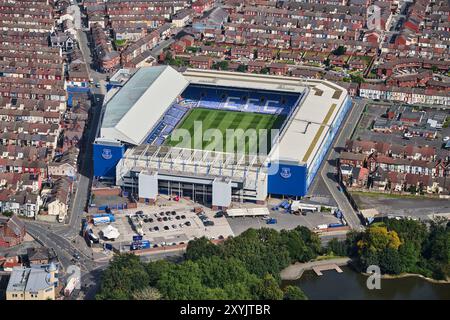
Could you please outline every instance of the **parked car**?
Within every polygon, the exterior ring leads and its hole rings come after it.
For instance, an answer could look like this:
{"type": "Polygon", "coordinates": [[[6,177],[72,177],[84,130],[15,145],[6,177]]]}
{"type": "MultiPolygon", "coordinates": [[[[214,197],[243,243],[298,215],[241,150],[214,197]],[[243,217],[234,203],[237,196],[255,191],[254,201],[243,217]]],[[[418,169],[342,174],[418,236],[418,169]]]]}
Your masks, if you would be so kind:
{"type": "Polygon", "coordinates": [[[172,227],[174,229],[178,228],[177,227],[177,225],[173,224],[172,227]]]}
{"type": "Polygon", "coordinates": [[[185,215],[181,215],[181,219],[186,219],[186,216],[185,215]]]}
{"type": "Polygon", "coordinates": [[[180,220],[182,218],[180,216],[176,216],[175,218],[176,220],[180,220]]]}
{"type": "Polygon", "coordinates": [[[268,220],[267,219],[266,224],[277,224],[277,219],[272,218],[268,220]]]}
{"type": "Polygon", "coordinates": [[[159,227],[157,226],[155,226],[153,230],[155,231],[159,231],[159,227]]]}
{"type": "Polygon", "coordinates": [[[169,230],[169,227],[168,226],[164,226],[164,230],[169,230]]]}
{"type": "Polygon", "coordinates": [[[163,220],[164,221],[168,221],[168,217],[164,217],[163,220]]]}
{"type": "Polygon", "coordinates": [[[190,221],[186,221],[185,224],[187,226],[191,226],[191,222],[190,221]]]}
{"type": "Polygon", "coordinates": [[[214,222],[210,220],[206,220],[202,223],[204,223],[204,226],[214,226],[214,222]]]}
{"type": "Polygon", "coordinates": [[[220,218],[224,216],[224,215],[223,211],[219,211],[213,216],[216,218],[220,218]]]}

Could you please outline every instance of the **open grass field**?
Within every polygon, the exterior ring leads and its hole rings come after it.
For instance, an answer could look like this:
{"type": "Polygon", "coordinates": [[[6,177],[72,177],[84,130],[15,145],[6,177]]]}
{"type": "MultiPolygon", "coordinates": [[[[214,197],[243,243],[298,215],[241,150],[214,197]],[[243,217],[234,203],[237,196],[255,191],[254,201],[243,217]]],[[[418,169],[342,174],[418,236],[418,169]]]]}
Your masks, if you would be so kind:
{"type": "MultiPolygon", "coordinates": [[[[183,140],[183,147],[188,147],[196,149],[223,151],[229,151],[226,146],[234,140],[234,152],[241,151],[241,146],[245,143],[245,153],[262,152],[262,148],[257,147],[263,142],[259,140],[254,145],[249,136],[247,129],[255,129],[258,137],[260,133],[259,129],[267,129],[269,135],[267,140],[270,141],[270,129],[279,129],[283,123],[285,116],[281,115],[274,115],[227,111],[200,108],[196,108],[191,110],[182,122],[177,129],[183,129],[187,130],[192,138],[189,145],[184,144],[189,142],[183,140]],[[241,129],[247,133],[247,137],[237,133],[240,131],[233,131],[235,136],[228,134],[226,129],[237,130],[241,129]],[[213,131],[207,129],[218,129],[212,136],[210,140],[208,139],[208,133],[213,131]],[[204,138],[197,142],[194,138],[196,135],[204,138]],[[222,149],[219,147],[222,141],[222,149]],[[221,137],[216,136],[217,132],[221,137]]],[[[176,146],[180,142],[176,139],[177,133],[175,129],[171,136],[165,142],[172,146],[176,146]]],[[[266,152],[271,150],[269,145],[266,152]]]]}

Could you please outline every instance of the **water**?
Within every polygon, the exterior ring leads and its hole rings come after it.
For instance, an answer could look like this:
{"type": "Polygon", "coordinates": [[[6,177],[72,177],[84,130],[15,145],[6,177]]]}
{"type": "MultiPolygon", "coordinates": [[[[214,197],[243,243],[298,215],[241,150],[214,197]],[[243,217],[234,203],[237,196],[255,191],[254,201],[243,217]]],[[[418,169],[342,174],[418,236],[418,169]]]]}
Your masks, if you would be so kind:
{"type": "Polygon", "coordinates": [[[442,284],[432,283],[424,279],[417,277],[409,277],[393,279],[381,279],[381,290],[369,290],[366,285],[367,277],[354,271],[348,267],[341,267],[344,273],[338,273],[334,270],[324,271],[322,276],[318,276],[312,271],[305,271],[300,279],[293,281],[284,281],[282,285],[297,285],[302,289],[309,299],[314,300],[320,299],[325,300],[343,300],[347,299],[364,300],[385,299],[389,300],[396,299],[441,299],[450,300],[450,284],[442,284]]]}

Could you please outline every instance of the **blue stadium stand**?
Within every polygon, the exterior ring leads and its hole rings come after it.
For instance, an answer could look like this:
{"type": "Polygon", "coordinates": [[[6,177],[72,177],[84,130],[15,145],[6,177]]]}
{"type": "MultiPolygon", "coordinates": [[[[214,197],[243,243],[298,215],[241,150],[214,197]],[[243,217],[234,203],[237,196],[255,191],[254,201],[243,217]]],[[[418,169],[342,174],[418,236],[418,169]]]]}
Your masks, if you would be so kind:
{"type": "Polygon", "coordinates": [[[153,144],[158,146],[163,144],[167,136],[169,136],[173,130],[185,115],[189,109],[181,105],[174,103],[166,112],[163,117],[162,121],[159,122],[157,126],[153,129],[149,135],[146,140],[146,144],[153,144]]]}
{"type": "Polygon", "coordinates": [[[221,110],[230,110],[248,112],[270,114],[283,114],[287,115],[296,104],[301,95],[291,94],[284,94],[272,92],[265,92],[257,90],[235,90],[223,88],[214,88],[190,86],[183,92],[184,103],[192,107],[200,107],[221,110]]]}

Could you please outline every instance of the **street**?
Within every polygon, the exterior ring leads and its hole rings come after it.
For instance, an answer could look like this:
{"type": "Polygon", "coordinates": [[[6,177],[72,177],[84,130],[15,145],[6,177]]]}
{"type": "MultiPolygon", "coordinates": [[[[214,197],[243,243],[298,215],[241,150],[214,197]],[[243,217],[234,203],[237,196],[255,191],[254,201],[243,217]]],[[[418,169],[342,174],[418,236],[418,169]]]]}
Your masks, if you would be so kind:
{"type": "MultiPolygon", "coordinates": [[[[327,156],[320,169],[320,175],[315,180],[321,179],[325,184],[329,192],[343,213],[344,217],[348,224],[352,229],[361,230],[362,225],[356,211],[352,207],[344,193],[338,187],[338,183],[335,177],[337,161],[339,157],[339,152],[345,145],[346,140],[349,139],[357,124],[360,116],[367,102],[364,98],[359,100],[353,100],[354,103],[342,125],[340,129],[333,145],[328,152],[327,156]]],[[[318,180],[313,185],[310,191],[310,195],[314,195],[315,191],[320,184],[318,180]]]]}

